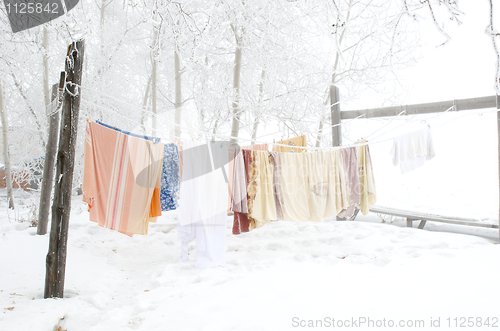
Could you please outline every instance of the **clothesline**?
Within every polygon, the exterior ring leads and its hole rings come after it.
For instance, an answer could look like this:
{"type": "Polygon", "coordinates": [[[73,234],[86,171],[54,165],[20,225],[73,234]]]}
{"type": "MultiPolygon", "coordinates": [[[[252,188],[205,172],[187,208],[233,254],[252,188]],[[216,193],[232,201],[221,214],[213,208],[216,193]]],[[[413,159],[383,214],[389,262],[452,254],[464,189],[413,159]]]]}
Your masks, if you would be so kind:
{"type": "MultiPolygon", "coordinates": [[[[167,120],[171,124],[182,127],[189,131],[194,131],[206,136],[222,139],[228,139],[240,141],[251,141],[251,139],[231,136],[214,133],[194,128],[167,120]]],[[[305,147],[299,146],[293,146],[294,148],[310,150],[340,149],[342,148],[355,147],[367,144],[366,142],[362,143],[357,143],[340,146],[315,147],[309,146],[305,147]]],[[[140,110],[154,116],[158,115],[139,106],[137,106],[115,98],[107,94],[84,87],[80,85],[78,86],[88,90],[105,96],[109,98],[120,102],[126,105],[140,110]]],[[[129,118],[110,108],[104,107],[90,101],[88,101],[82,98],[81,100],[101,109],[112,112],[122,117],[127,119],[127,121],[134,121],[129,118]]],[[[276,143],[265,141],[253,140],[253,144],[265,144],[279,146],[290,147],[289,145],[276,143]]],[[[373,144],[385,142],[394,138],[393,136],[392,138],[384,139],[380,141],[375,140],[371,140],[369,144],[373,144]]],[[[419,121],[421,121],[421,119],[414,118],[404,123],[398,127],[419,121]]],[[[160,132],[174,138],[181,139],[173,134],[172,133],[156,129],[160,132]]],[[[441,113],[431,118],[435,118],[441,116],[452,108],[453,106],[441,113]]],[[[342,122],[328,127],[326,129],[342,125],[344,125],[342,122]]],[[[137,121],[134,122],[140,126],[144,126],[144,124],[137,121]]],[[[354,120],[364,117],[364,115],[361,115],[353,119],[354,120]]],[[[487,113],[499,110],[495,109],[493,110],[484,112],[482,113],[487,113]]],[[[386,133],[385,131],[384,133],[375,137],[378,138],[386,133]]],[[[389,130],[389,132],[393,131],[397,128],[389,130]]],[[[399,115],[393,119],[399,118],[399,115]]],[[[463,115],[468,117],[469,114],[463,115]]],[[[448,122],[442,123],[447,124],[448,122]]]]}
{"type": "MultiPolygon", "coordinates": [[[[111,111],[119,116],[126,119],[131,122],[133,122],[138,125],[143,126],[143,124],[138,121],[133,120],[129,118],[110,108],[105,107],[86,100],[82,98],[81,100],[86,103],[99,108],[107,111],[111,111]]],[[[208,136],[213,137],[225,139],[230,138],[228,139],[234,138],[231,136],[227,136],[219,134],[215,134],[210,132],[192,128],[188,126],[180,125],[190,131],[195,131],[208,136]]],[[[172,137],[176,139],[181,140],[182,138],[164,130],[156,129],[156,131],[161,133],[172,137]]],[[[283,144],[273,143],[262,141],[255,140],[254,143],[263,144],[272,144],[277,146],[281,146],[290,147],[289,145],[283,144]]],[[[249,139],[238,137],[233,137],[240,141],[247,141],[251,139],[249,139]]],[[[295,148],[310,149],[310,147],[292,146],[295,148]]],[[[171,121],[168,122],[172,123],[171,121]]]]}
{"type": "MultiPolygon", "coordinates": [[[[238,137],[228,136],[224,136],[219,134],[215,134],[207,131],[199,130],[170,121],[173,125],[183,127],[190,131],[196,131],[209,136],[214,137],[224,138],[235,139],[239,141],[248,141],[251,139],[246,139],[238,137]]],[[[140,110],[152,116],[157,116],[159,115],[148,110],[138,106],[130,104],[122,100],[117,99],[113,97],[108,94],[93,90],[89,88],[78,85],[78,86],[93,92],[100,94],[109,98],[127,105],[140,110]]],[[[317,150],[318,149],[324,149],[326,148],[306,147],[296,146],[296,148],[317,150]]],[[[337,124],[331,125],[323,129],[328,129],[339,126],[344,125],[342,122],[337,124]]],[[[271,144],[272,143],[261,141],[253,140],[254,143],[260,143],[258,144],[266,143],[271,144]]],[[[359,116],[354,119],[355,120],[364,116],[364,114],[359,116]]],[[[272,144],[278,146],[281,144],[273,143],[272,144]]],[[[331,149],[335,149],[335,147],[327,147],[331,149]]],[[[141,122],[139,125],[144,126],[141,122]]],[[[355,147],[353,146],[344,146],[347,147],[355,147]]],[[[281,145],[287,147],[289,145],[281,145]]],[[[178,139],[181,137],[174,137],[178,139]]],[[[340,103],[339,100],[336,104],[340,103]]],[[[169,133],[168,135],[173,136],[169,133]]],[[[326,134],[322,134],[322,136],[326,134]]]]}
{"type": "MultiPolygon", "coordinates": [[[[219,134],[215,134],[210,132],[197,129],[170,121],[166,120],[176,126],[184,127],[189,131],[195,131],[208,136],[212,137],[235,140],[240,141],[249,141],[250,139],[243,138],[239,137],[228,136],[219,134]]],[[[105,96],[116,101],[120,102],[133,108],[139,109],[153,116],[158,116],[158,115],[141,107],[131,104],[113,97],[108,94],[93,90],[89,88],[78,85],[80,87],[88,90],[105,96]]],[[[332,150],[351,147],[354,147],[366,144],[366,143],[357,144],[353,144],[346,146],[341,146],[315,147],[309,146],[305,147],[301,146],[293,146],[293,148],[309,150],[317,150],[332,149],[332,150]]],[[[290,147],[290,146],[285,144],[281,144],[273,142],[253,140],[253,143],[261,144],[265,144],[277,146],[290,147]]],[[[181,137],[177,137],[171,134],[161,130],[159,131],[163,133],[178,139],[181,137]]],[[[93,103],[87,100],[86,102],[104,109],[103,107],[93,103]]],[[[339,126],[343,124],[341,123],[330,126],[332,127],[339,126]]],[[[143,126],[143,124],[136,121],[137,125],[143,126]]],[[[115,111],[118,115],[122,116],[122,115],[115,111]]]]}
{"type": "MultiPolygon", "coordinates": [[[[80,87],[99,94],[107,97],[114,100],[122,103],[133,108],[139,109],[149,115],[154,116],[158,116],[158,114],[154,113],[151,111],[136,105],[131,104],[113,97],[106,93],[104,93],[97,91],[91,89],[80,85],[77,85],[80,87]]],[[[339,124],[335,124],[328,127],[330,128],[342,125],[344,124],[340,123],[339,124]]],[[[180,124],[176,124],[178,123],[171,122],[173,125],[178,126],[183,126],[180,124]]],[[[274,118],[278,119],[282,118],[278,116],[274,116],[274,118]]],[[[238,117],[236,119],[239,121],[238,117]]],[[[308,121],[312,123],[314,122],[310,121],[308,121]]],[[[208,132],[207,132],[209,134],[213,134],[208,132]]],[[[363,116],[365,115],[360,115],[363,116]]]]}
{"type": "MultiPolygon", "coordinates": [[[[251,139],[230,136],[219,134],[197,129],[187,126],[180,124],[176,124],[170,120],[167,120],[168,122],[184,128],[189,131],[195,131],[204,135],[224,139],[234,139],[238,141],[248,141],[251,139]]],[[[102,109],[107,111],[111,111],[115,114],[127,119],[129,121],[135,122],[135,124],[142,126],[144,125],[138,121],[135,121],[121,114],[117,111],[111,108],[108,108],[82,98],[81,100],[86,103],[90,105],[95,106],[102,109]]],[[[339,149],[343,148],[359,146],[359,144],[354,145],[335,147],[321,147],[321,148],[306,146],[307,147],[299,146],[292,146],[293,148],[309,150],[339,149]]],[[[277,146],[290,147],[290,145],[273,142],[254,140],[253,144],[265,144],[277,146]]],[[[182,138],[163,130],[155,129],[163,134],[168,135],[177,139],[181,139],[182,138]]],[[[142,109],[142,108],[135,106],[133,107],[142,109]]]]}
{"type": "MultiPolygon", "coordinates": [[[[156,114],[151,111],[135,105],[126,102],[122,100],[117,99],[106,93],[100,92],[80,85],[74,84],[72,84],[84,89],[94,92],[107,97],[114,100],[137,109],[140,109],[145,112],[152,116],[158,116],[158,114],[156,114]]],[[[279,116],[270,116],[280,120],[283,119],[279,116]]],[[[316,121],[306,121],[312,123],[316,123],[316,121]]],[[[235,119],[239,121],[238,117],[235,119]]],[[[301,120],[299,121],[303,121],[305,120],[301,120]]],[[[234,115],[233,118],[235,118],[234,115]]],[[[177,125],[179,124],[174,124],[177,125]]]]}
{"type": "MultiPolygon", "coordinates": [[[[314,147],[305,147],[293,146],[294,148],[298,148],[314,150],[337,149],[347,148],[360,146],[368,144],[372,145],[382,143],[393,140],[395,137],[390,137],[385,139],[379,140],[372,140],[369,142],[355,143],[347,145],[339,146],[331,146],[318,148],[314,147]]],[[[113,113],[126,119],[129,121],[134,121],[129,118],[121,114],[117,111],[103,106],[98,105],[92,102],[87,101],[82,98],[81,100],[95,106],[107,111],[112,111],[113,113]]],[[[440,124],[435,124],[432,126],[437,127],[448,124],[451,122],[467,116],[471,116],[474,114],[468,113],[464,113],[462,116],[452,119],[440,124]]],[[[211,136],[215,137],[230,138],[230,136],[225,136],[195,129],[190,127],[186,127],[188,128],[202,133],[211,136]]],[[[255,140],[254,143],[261,144],[266,144],[279,146],[290,147],[289,145],[275,143],[271,143],[266,141],[261,141],[255,140]]],[[[491,110],[481,112],[480,115],[486,114],[499,111],[496,108],[491,110]]],[[[411,123],[414,123],[422,119],[413,119],[409,121],[404,123],[398,127],[411,123]]],[[[169,135],[177,139],[181,138],[174,135],[165,131],[159,130],[159,131],[169,135]]],[[[236,137],[237,140],[242,141],[248,141],[251,139],[247,139],[236,137]]],[[[437,115],[431,118],[439,117],[445,113],[440,113],[442,114],[437,115]]],[[[143,125],[139,122],[135,121],[139,125],[143,125]]],[[[395,129],[390,130],[394,131],[395,129]]]]}

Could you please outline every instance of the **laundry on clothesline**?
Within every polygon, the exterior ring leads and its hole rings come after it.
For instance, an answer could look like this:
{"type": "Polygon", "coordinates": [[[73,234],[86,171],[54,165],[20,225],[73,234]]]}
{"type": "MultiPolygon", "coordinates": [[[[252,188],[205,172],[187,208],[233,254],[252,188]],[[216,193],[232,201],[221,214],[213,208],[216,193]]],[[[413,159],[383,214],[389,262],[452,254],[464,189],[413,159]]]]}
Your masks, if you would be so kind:
{"type": "Polygon", "coordinates": [[[433,141],[431,127],[426,127],[419,130],[404,134],[394,138],[393,146],[390,153],[393,159],[393,163],[396,167],[399,163],[402,174],[405,174],[423,165],[427,161],[431,159],[435,156],[435,151],[433,141]]]}
{"type": "Polygon", "coordinates": [[[268,144],[253,144],[255,145],[243,146],[242,145],[241,149],[255,150],[264,151],[268,151],[268,144]]]}
{"type": "MultiPolygon", "coordinates": [[[[178,236],[181,241],[181,260],[188,261],[188,245],[191,241],[196,240],[197,253],[196,266],[201,267],[208,267],[223,266],[225,262],[225,242],[227,223],[227,203],[228,185],[220,168],[200,176],[193,176],[203,170],[207,164],[212,164],[214,160],[211,150],[207,148],[208,153],[200,153],[195,159],[184,156],[183,161],[183,180],[180,191],[179,211],[177,224],[178,236]]],[[[228,157],[227,147],[221,146],[221,152],[216,159],[227,165],[228,157]]],[[[183,151],[202,146],[202,142],[183,141],[183,151]]]]}
{"type": "Polygon", "coordinates": [[[119,131],[91,121],[87,121],[85,137],[85,145],[83,189],[83,201],[89,204],[90,220],[106,228],[118,231],[130,236],[134,234],[147,234],[149,222],[154,222],[157,216],[161,216],[160,191],[161,170],[163,163],[163,144],[155,143],[149,139],[144,139],[125,134],[119,131]]]}
{"type": "Polygon", "coordinates": [[[354,216],[355,210],[357,205],[361,202],[360,187],[358,164],[357,152],[357,148],[353,147],[341,149],[342,156],[346,179],[347,185],[347,208],[345,208],[340,212],[338,216],[342,218],[350,218],[354,216]]]}
{"type": "MultiPolygon", "coordinates": [[[[195,239],[197,248],[196,267],[224,266],[225,260],[228,204],[234,214],[232,232],[238,234],[254,230],[274,221],[318,221],[339,215],[351,216],[358,207],[365,215],[376,200],[375,184],[368,145],[364,139],[358,147],[309,151],[285,146],[286,152],[268,151],[268,144],[249,146],[242,149],[227,142],[205,142],[189,140],[164,144],[157,138],[134,134],[103,123],[88,120],[86,128],[83,200],[88,203],[91,221],[97,222],[100,226],[129,235],[147,233],[149,222],[154,222],[161,211],[178,210],[177,226],[178,236],[181,242],[181,260],[188,261],[188,244],[195,239]]],[[[305,147],[305,135],[288,140],[288,145],[305,147]]]]}
{"type": "Polygon", "coordinates": [[[281,190],[283,202],[283,220],[288,221],[321,221],[325,218],[334,217],[347,205],[347,193],[343,167],[341,161],[340,152],[337,150],[328,150],[309,153],[285,153],[280,156],[280,161],[281,175],[280,179],[282,186],[281,190]]]}
{"type": "Polygon", "coordinates": [[[177,144],[172,143],[164,144],[163,164],[161,182],[161,193],[160,198],[162,211],[176,210],[178,206],[180,184],[180,159],[179,150],[177,144]]]}
{"type": "Polygon", "coordinates": [[[293,146],[302,147],[307,147],[307,144],[306,135],[303,135],[292,138],[286,140],[278,141],[274,148],[274,151],[279,152],[289,152],[300,153],[304,151],[306,151],[306,149],[300,148],[293,148],[293,146]],[[282,146],[280,145],[288,145],[292,147],[282,146]]]}
{"type": "Polygon", "coordinates": [[[274,167],[272,158],[269,152],[254,150],[250,152],[251,162],[249,167],[248,190],[248,197],[247,201],[248,205],[248,215],[250,222],[250,229],[258,228],[277,219],[273,185],[274,175],[274,167]]]}
{"type": "Polygon", "coordinates": [[[233,234],[247,232],[276,220],[295,221],[321,221],[325,218],[338,216],[350,218],[358,207],[366,215],[370,208],[376,201],[376,193],[370,154],[366,141],[362,140],[359,147],[301,153],[285,152],[268,152],[252,150],[242,150],[235,160],[232,196],[233,200],[232,209],[234,213],[233,234]]]}
{"type": "MultiPolygon", "coordinates": [[[[357,206],[361,211],[363,215],[368,215],[370,207],[376,203],[376,191],[372,164],[371,157],[368,144],[363,144],[365,145],[357,146],[358,166],[358,170],[360,185],[359,184],[360,194],[360,201],[357,206]]],[[[357,143],[366,143],[366,140],[361,140],[357,143]]]]}
{"type": "Polygon", "coordinates": [[[250,221],[248,218],[248,192],[247,188],[249,183],[249,169],[251,162],[251,150],[243,149],[241,151],[235,160],[234,174],[232,195],[233,197],[233,202],[232,209],[234,213],[234,219],[232,233],[235,234],[239,234],[243,232],[249,232],[251,228],[250,225],[250,221]]]}
{"type": "Polygon", "coordinates": [[[140,138],[151,141],[155,143],[159,143],[161,140],[160,138],[156,137],[148,137],[150,136],[136,134],[128,131],[122,130],[118,128],[104,123],[98,120],[95,122],[107,128],[112,129],[116,131],[120,132],[132,137],[140,138]]]}

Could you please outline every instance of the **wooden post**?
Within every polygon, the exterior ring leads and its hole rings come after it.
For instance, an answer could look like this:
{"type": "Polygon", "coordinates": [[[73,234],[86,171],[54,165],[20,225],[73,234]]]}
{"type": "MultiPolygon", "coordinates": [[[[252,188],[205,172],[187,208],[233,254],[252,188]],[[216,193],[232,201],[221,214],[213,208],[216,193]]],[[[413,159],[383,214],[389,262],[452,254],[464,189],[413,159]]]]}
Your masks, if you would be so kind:
{"type": "MultiPolygon", "coordinates": [[[[52,114],[50,116],[48,141],[47,141],[45,158],[44,163],[43,176],[41,189],[37,230],[37,235],[45,235],[47,231],[50,204],[51,200],[54,172],[55,157],[57,150],[58,137],[57,136],[59,129],[60,114],[59,109],[60,105],[59,100],[56,100],[58,109],[52,114]]],[[[51,102],[59,98],[58,94],[63,92],[65,81],[65,72],[61,72],[60,83],[52,86],[51,102]]]]}
{"type": "Polygon", "coordinates": [[[65,273],[68,231],[71,206],[71,197],[78,123],[81,89],[77,86],[81,86],[84,51],[84,41],[80,40],[69,45],[66,61],[66,84],[64,91],[62,109],[62,118],[56,166],[56,182],[54,192],[54,201],[52,207],[52,219],[48,253],[46,259],[46,272],[44,298],[63,297],[65,273]]]}
{"type": "MultiPolygon", "coordinates": [[[[498,145],[499,171],[499,191],[500,189],[500,95],[496,95],[496,99],[497,117],[497,125],[498,145]]],[[[500,220],[500,200],[499,202],[499,222],[500,220]]],[[[500,225],[499,227],[499,240],[500,238],[500,225]]]]}
{"type": "Polygon", "coordinates": [[[342,142],[341,131],[341,117],[339,101],[339,89],[336,85],[331,85],[330,88],[331,115],[332,133],[332,146],[341,146],[342,142]]]}

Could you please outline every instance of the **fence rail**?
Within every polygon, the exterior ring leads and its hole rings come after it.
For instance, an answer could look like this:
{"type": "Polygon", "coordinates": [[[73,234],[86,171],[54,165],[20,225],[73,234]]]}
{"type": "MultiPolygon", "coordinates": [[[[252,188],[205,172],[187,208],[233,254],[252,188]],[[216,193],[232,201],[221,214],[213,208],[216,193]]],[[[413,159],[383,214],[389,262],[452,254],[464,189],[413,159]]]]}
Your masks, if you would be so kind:
{"type": "Polygon", "coordinates": [[[496,100],[496,96],[489,96],[485,97],[482,97],[466,99],[460,99],[438,102],[407,105],[369,109],[355,110],[341,111],[341,120],[352,119],[359,117],[363,118],[386,117],[401,115],[411,115],[443,112],[454,106],[455,107],[449,111],[458,111],[491,108],[497,107],[496,100]]]}

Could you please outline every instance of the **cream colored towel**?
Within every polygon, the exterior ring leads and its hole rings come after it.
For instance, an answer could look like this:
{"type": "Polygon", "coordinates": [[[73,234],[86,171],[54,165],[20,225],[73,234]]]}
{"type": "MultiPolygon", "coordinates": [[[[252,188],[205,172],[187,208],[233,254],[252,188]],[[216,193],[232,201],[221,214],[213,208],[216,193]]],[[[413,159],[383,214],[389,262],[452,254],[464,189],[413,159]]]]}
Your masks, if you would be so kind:
{"type": "Polygon", "coordinates": [[[313,152],[311,153],[283,153],[279,154],[280,160],[281,174],[280,178],[281,186],[281,193],[283,204],[283,220],[292,221],[322,221],[329,196],[328,166],[325,160],[325,155],[321,152],[313,152]]]}
{"type": "Polygon", "coordinates": [[[343,209],[347,208],[349,203],[347,185],[347,179],[342,162],[341,153],[339,150],[330,150],[326,151],[323,151],[325,158],[328,171],[328,189],[327,204],[325,209],[324,218],[334,217],[340,213],[343,209]]]}
{"type": "Polygon", "coordinates": [[[249,217],[252,221],[251,228],[257,228],[274,220],[277,220],[275,200],[274,201],[273,178],[273,165],[271,155],[266,151],[252,151],[252,167],[250,170],[250,180],[248,189],[250,200],[248,204],[249,217]]]}

